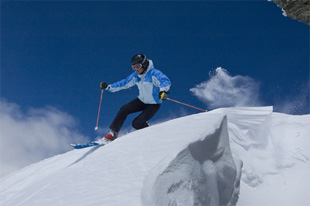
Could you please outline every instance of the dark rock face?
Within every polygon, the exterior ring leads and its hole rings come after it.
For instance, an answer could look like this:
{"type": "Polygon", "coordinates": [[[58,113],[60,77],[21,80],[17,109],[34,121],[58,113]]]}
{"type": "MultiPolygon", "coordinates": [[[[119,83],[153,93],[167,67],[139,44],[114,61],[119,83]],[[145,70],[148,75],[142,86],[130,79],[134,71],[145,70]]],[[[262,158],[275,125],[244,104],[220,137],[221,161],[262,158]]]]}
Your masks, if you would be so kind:
{"type": "Polygon", "coordinates": [[[310,0],[271,0],[275,3],[281,8],[285,11],[286,15],[291,18],[297,20],[306,24],[310,25],[310,0]]]}

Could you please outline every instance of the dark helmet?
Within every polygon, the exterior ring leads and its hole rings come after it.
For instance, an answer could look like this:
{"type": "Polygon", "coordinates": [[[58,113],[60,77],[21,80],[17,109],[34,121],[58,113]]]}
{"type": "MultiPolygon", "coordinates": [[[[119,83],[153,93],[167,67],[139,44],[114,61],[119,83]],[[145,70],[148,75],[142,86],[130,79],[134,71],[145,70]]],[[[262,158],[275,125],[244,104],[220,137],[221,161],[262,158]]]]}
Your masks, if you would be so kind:
{"type": "Polygon", "coordinates": [[[149,65],[149,61],[144,54],[137,54],[133,56],[131,60],[131,65],[140,64],[141,64],[144,69],[147,69],[149,65]]]}

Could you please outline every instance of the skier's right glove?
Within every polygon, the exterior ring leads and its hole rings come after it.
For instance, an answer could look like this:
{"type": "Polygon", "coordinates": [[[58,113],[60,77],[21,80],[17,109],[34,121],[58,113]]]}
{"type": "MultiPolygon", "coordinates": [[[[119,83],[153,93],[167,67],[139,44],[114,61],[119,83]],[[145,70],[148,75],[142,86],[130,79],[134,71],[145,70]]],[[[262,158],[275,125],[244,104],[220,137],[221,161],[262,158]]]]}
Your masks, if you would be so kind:
{"type": "Polygon", "coordinates": [[[103,82],[100,83],[100,87],[103,91],[104,90],[108,87],[107,83],[103,82]]]}

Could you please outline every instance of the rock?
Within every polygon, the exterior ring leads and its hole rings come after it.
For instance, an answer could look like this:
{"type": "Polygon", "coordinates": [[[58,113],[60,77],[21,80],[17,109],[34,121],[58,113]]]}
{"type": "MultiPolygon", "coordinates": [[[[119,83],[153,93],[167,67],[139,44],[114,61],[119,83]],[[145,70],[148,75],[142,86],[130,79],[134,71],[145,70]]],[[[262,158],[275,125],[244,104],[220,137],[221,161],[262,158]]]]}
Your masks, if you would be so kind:
{"type": "Polygon", "coordinates": [[[275,3],[281,8],[282,8],[286,15],[287,16],[295,20],[297,20],[306,24],[310,25],[310,0],[271,0],[275,3]]]}

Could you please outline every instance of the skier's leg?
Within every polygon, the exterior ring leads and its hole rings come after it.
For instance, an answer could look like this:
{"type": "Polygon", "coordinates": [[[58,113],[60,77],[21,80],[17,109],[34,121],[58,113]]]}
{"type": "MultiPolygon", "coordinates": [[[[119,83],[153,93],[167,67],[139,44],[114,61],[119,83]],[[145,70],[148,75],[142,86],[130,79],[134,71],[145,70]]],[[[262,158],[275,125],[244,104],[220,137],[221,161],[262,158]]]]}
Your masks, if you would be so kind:
{"type": "Polygon", "coordinates": [[[133,120],[132,125],[135,129],[141,129],[147,127],[148,127],[147,121],[149,120],[156,114],[160,107],[160,104],[146,104],[145,108],[141,114],[133,120]]]}
{"type": "Polygon", "coordinates": [[[141,102],[138,98],[122,106],[118,112],[111,125],[110,124],[110,129],[115,132],[119,132],[124,122],[129,114],[141,111],[144,109],[145,105],[143,102],[141,102]]]}

